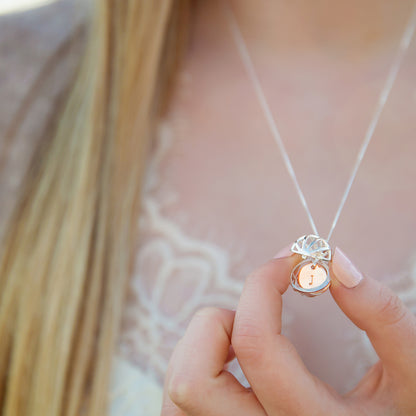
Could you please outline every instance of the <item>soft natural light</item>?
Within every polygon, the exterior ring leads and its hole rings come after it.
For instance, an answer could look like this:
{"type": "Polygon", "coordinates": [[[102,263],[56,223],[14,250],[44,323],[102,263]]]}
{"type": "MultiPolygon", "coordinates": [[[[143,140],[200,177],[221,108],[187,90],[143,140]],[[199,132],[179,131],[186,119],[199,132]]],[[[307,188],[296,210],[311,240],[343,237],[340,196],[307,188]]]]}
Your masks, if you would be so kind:
{"type": "Polygon", "coordinates": [[[58,1],[56,0],[0,0],[0,14],[4,14],[11,13],[20,12],[39,7],[44,6],[51,3],[58,1]]]}

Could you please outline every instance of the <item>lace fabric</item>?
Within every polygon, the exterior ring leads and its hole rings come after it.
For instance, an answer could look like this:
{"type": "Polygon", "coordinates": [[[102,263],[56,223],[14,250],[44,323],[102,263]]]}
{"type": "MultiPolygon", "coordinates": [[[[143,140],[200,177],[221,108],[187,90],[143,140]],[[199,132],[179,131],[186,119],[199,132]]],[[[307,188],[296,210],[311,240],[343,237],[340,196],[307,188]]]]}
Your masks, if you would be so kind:
{"type": "MultiPolygon", "coordinates": [[[[134,273],[131,280],[129,294],[125,309],[121,334],[118,347],[125,366],[129,365],[141,373],[142,379],[158,386],[161,391],[169,358],[175,345],[184,332],[187,324],[198,307],[211,305],[235,309],[243,287],[244,277],[237,272],[243,253],[204,239],[195,238],[188,232],[186,215],[167,215],[169,204],[177,199],[178,195],[163,182],[160,174],[163,161],[168,157],[174,137],[169,121],[164,121],[160,126],[148,167],[142,201],[142,213],[139,219],[140,236],[134,273]]],[[[377,358],[365,334],[355,328],[331,336],[330,343],[344,354],[347,362],[354,363],[349,379],[340,381],[343,390],[351,389],[377,358]]],[[[393,279],[391,286],[416,313],[416,261],[415,266],[393,279]]],[[[290,338],[299,322],[290,304],[285,306],[283,317],[283,332],[290,338]]],[[[237,362],[233,360],[230,369],[244,385],[248,384],[237,362]]],[[[125,381],[122,386],[117,387],[119,401],[124,389],[128,396],[131,386],[125,381]]],[[[135,393],[143,398],[143,403],[147,402],[146,387],[135,393]]]]}
{"type": "MultiPolygon", "coordinates": [[[[199,307],[214,305],[235,310],[244,283],[233,275],[233,270],[241,261],[242,253],[231,253],[225,248],[210,242],[193,238],[176,222],[162,213],[176,195],[171,191],[165,191],[162,198],[158,193],[160,184],[159,169],[171,146],[172,137],[169,124],[161,124],[156,140],[156,145],[148,166],[142,202],[142,214],[140,218],[140,242],[138,246],[135,271],[131,281],[129,295],[125,311],[119,347],[122,355],[140,367],[148,375],[162,382],[173,347],[182,335],[191,317],[199,307]]],[[[284,323],[289,323],[287,315],[284,323]]]]}

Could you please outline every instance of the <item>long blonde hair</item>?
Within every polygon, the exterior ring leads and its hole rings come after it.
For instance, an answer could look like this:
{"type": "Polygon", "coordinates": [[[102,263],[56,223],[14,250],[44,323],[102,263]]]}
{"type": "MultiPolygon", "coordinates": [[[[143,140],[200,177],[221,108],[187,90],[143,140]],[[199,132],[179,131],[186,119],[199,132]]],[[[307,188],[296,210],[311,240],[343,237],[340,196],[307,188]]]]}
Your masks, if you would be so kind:
{"type": "Polygon", "coordinates": [[[111,367],[114,341],[117,334],[127,280],[131,270],[134,241],[137,236],[136,218],[140,208],[139,199],[152,130],[168,93],[186,32],[189,5],[187,0],[95,0],[83,62],[51,139],[45,140],[35,157],[24,183],[21,198],[5,233],[0,260],[0,390],[1,414],[6,416],[89,415],[105,415],[109,374],[111,367]]]}

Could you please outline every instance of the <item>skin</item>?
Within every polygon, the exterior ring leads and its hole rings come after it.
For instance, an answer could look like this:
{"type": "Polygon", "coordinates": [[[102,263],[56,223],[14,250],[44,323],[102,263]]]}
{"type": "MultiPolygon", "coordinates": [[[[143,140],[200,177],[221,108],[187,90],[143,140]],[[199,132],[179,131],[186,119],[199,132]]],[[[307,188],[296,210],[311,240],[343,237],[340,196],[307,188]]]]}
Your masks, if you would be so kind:
{"type": "Polygon", "coordinates": [[[289,285],[291,268],[300,260],[298,254],[268,261],[248,276],[236,311],[216,308],[205,308],[196,313],[190,323],[184,336],[177,345],[171,358],[165,382],[162,416],[211,416],[234,415],[249,416],[358,415],[414,415],[416,411],[416,318],[390,289],[371,277],[365,276],[355,288],[347,288],[338,281],[331,264],[332,274],[331,295],[348,319],[366,332],[380,360],[368,371],[354,389],[342,395],[310,373],[303,363],[294,346],[281,332],[282,297],[289,285]],[[226,369],[227,362],[235,356],[252,388],[244,388],[226,369]]]}
{"type": "MultiPolygon", "coordinates": [[[[352,390],[342,394],[310,372],[293,345],[282,333],[282,297],[288,287],[290,272],[299,259],[296,255],[270,260],[248,276],[236,311],[216,308],[205,308],[196,313],[172,354],[165,380],[162,416],[279,415],[309,416],[320,415],[355,416],[416,415],[416,319],[392,290],[379,281],[379,276],[391,262],[391,270],[397,269],[394,259],[403,253],[403,249],[383,255],[362,250],[356,246],[368,261],[377,279],[367,276],[354,288],[347,288],[339,281],[331,266],[332,283],[330,293],[340,309],[351,322],[366,333],[379,358],[352,390]],[[227,363],[236,356],[251,388],[244,388],[227,370],[227,363]]],[[[247,0],[233,0],[232,5],[272,108],[278,115],[290,155],[296,155],[296,132],[307,138],[311,128],[306,124],[314,117],[305,117],[299,104],[320,96],[330,97],[341,110],[337,115],[344,118],[334,132],[348,131],[348,136],[342,143],[343,148],[357,149],[369,118],[369,111],[380,88],[375,88],[370,100],[365,98],[369,72],[383,80],[382,64],[390,62],[413,2],[372,1],[265,1],[260,3],[247,0]],[[291,107],[295,89],[288,92],[281,87],[277,94],[275,84],[283,80],[288,86],[291,74],[300,75],[293,86],[305,81],[298,101],[291,107]],[[350,103],[342,108],[344,94],[353,88],[357,88],[350,103]],[[326,79],[328,73],[342,75],[334,88],[326,79]],[[365,114],[365,121],[357,124],[357,114],[365,114]]],[[[185,64],[197,79],[200,93],[207,100],[212,94],[214,103],[226,101],[227,105],[220,108],[234,109],[239,115],[248,113],[253,121],[257,104],[253,98],[235,103],[233,94],[222,95],[222,88],[213,87],[230,72],[230,83],[241,71],[241,62],[234,58],[234,45],[220,40],[227,39],[227,29],[214,24],[222,20],[217,2],[201,2],[197,10],[196,27],[204,28],[211,37],[196,34],[193,48],[185,64]],[[211,54],[205,62],[203,48],[212,40],[211,46],[223,59],[211,63],[211,54]],[[203,76],[216,70],[223,78],[215,77],[213,85],[203,76]],[[217,27],[214,33],[205,28],[217,27]],[[197,43],[201,38],[207,43],[197,43]]],[[[334,135],[327,122],[319,124],[321,135],[315,134],[307,151],[313,161],[331,144],[334,135]],[[319,139],[319,154],[314,155],[319,139]]],[[[219,122],[214,129],[241,141],[248,123],[241,123],[241,131],[236,134],[239,124],[230,122],[230,109],[221,125],[221,112],[210,118],[219,122]]],[[[339,175],[341,167],[337,158],[331,158],[334,148],[330,147],[322,170],[337,173],[331,179],[341,177],[340,186],[344,186],[346,175],[339,175]]],[[[202,134],[207,111],[197,113],[198,103],[193,103],[192,109],[185,108],[185,116],[194,121],[198,135],[202,134]]],[[[344,211],[345,236],[350,234],[350,226],[360,220],[344,211]]],[[[325,218],[332,216],[322,199],[313,214],[325,218]]],[[[366,219],[365,226],[370,237],[381,229],[379,220],[369,224],[366,219]]],[[[282,190],[287,178],[283,176],[283,183],[271,184],[266,188],[282,190]]],[[[304,212],[293,212],[293,204],[289,204],[292,218],[303,218],[304,212]]],[[[402,116],[400,126],[395,126],[394,131],[410,125],[402,116]]],[[[246,91],[248,81],[244,78],[237,91],[246,91]]],[[[369,197],[365,188],[362,197],[354,199],[361,202],[369,197]]],[[[303,167],[310,168],[306,161],[296,167],[298,173],[303,167]]],[[[285,219],[279,232],[285,236],[285,219]]],[[[328,109],[323,106],[322,120],[328,109]]],[[[351,167],[353,157],[344,166],[351,167]]],[[[262,120],[252,125],[264,126],[262,120]]],[[[228,169],[233,171],[232,157],[228,169]]],[[[309,146],[306,138],[301,147],[309,146]]],[[[404,230],[405,226],[396,225],[398,230],[404,230]]],[[[389,132],[385,142],[391,141],[389,132]]]]}

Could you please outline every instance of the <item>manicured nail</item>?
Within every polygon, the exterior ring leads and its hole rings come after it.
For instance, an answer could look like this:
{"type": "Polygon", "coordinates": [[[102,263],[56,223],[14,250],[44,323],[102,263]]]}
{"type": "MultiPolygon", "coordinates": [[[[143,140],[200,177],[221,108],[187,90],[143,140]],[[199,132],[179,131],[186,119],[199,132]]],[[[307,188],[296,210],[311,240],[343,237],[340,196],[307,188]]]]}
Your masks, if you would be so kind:
{"type": "Polygon", "coordinates": [[[332,268],[338,281],[340,281],[345,287],[349,288],[353,288],[359,284],[363,277],[361,273],[353,264],[343,252],[337,247],[336,247],[332,262],[332,268]]]}
{"type": "Polygon", "coordinates": [[[282,258],[290,256],[293,254],[295,254],[290,250],[292,245],[292,244],[289,245],[281,249],[273,258],[282,258]]]}

